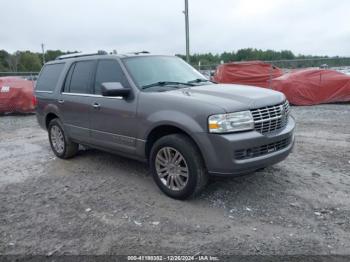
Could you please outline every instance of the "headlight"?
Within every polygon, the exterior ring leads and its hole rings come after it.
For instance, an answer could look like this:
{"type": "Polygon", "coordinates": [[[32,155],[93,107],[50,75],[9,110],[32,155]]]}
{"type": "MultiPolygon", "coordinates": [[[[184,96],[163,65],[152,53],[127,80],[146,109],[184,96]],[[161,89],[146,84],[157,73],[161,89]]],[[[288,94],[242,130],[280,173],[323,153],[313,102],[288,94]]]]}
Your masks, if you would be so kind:
{"type": "Polygon", "coordinates": [[[221,114],[213,115],[208,118],[208,122],[209,132],[212,133],[225,133],[241,131],[254,129],[254,121],[250,111],[244,111],[240,112],[224,114],[221,114]]]}

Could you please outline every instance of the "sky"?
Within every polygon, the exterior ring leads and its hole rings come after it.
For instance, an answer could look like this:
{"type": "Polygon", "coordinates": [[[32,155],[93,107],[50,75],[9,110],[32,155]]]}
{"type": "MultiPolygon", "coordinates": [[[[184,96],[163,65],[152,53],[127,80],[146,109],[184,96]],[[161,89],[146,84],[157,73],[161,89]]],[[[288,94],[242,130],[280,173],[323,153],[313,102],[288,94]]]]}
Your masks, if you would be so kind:
{"type": "MultiPolygon", "coordinates": [[[[1,13],[0,18],[0,48],[12,52],[19,50],[40,51],[43,42],[46,49],[55,50],[93,52],[97,50],[116,51],[121,53],[145,50],[159,54],[185,54],[184,0],[0,0],[1,13]]],[[[340,56],[350,56],[350,0],[189,0],[190,28],[190,53],[201,53],[208,52],[217,53],[234,51],[248,47],[261,49],[290,50],[297,54],[340,56]]]]}

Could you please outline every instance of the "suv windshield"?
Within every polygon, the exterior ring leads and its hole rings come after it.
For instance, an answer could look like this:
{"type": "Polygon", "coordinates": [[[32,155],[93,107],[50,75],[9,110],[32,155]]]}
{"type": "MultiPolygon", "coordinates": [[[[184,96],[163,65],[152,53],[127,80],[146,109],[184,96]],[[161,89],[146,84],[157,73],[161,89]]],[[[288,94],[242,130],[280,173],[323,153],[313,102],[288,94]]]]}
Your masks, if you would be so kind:
{"type": "Polygon", "coordinates": [[[208,82],[206,78],[196,70],[180,58],[169,56],[144,56],[140,57],[131,57],[122,59],[137,86],[141,89],[144,89],[154,87],[162,88],[171,86],[176,88],[190,86],[197,84],[208,82]]]}

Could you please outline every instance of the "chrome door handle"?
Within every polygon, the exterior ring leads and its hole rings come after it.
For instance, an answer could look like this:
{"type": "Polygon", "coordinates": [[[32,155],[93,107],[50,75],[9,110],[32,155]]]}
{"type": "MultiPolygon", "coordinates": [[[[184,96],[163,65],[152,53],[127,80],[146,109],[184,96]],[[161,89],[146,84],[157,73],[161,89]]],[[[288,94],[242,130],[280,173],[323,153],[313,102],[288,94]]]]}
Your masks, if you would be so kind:
{"type": "Polygon", "coordinates": [[[97,103],[93,103],[92,105],[94,108],[95,109],[100,109],[100,104],[97,103]]]}
{"type": "Polygon", "coordinates": [[[63,104],[64,102],[64,100],[60,99],[59,98],[58,103],[63,104]]]}

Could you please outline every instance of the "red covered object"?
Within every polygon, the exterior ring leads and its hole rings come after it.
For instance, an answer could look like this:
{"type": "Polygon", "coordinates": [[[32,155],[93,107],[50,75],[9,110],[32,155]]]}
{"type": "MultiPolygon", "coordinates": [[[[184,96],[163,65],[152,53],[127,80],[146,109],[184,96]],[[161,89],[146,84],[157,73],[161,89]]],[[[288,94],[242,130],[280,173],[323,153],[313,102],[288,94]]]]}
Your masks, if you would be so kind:
{"type": "Polygon", "coordinates": [[[270,83],[271,79],[283,75],[283,71],[277,67],[267,63],[260,61],[250,61],[248,62],[239,62],[223,64],[218,66],[216,71],[213,77],[213,80],[219,83],[229,83],[249,85],[263,87],[270,87],[270,83]]]}
{"type": "Polygon", "coordinates": [[[271,85],[272,88],[285,94],[290,103],[296,105],[312,105],[324,103],[343,102],[350,101],[350,76],[333,70],[311,69],[306,69],[304,70],[300,70],[286,74],[280,77],[273,79],[271,85]]]}
{"type": "Polygon", "coordinates": [[[34,84],[33,81],[26,80],[19,77],[0,77],[0,113],[10,113],[17,112],[22,113],[33,112],[35,108],[34,104],[35,100],[33,94],[33,88],[34,84]]]}

